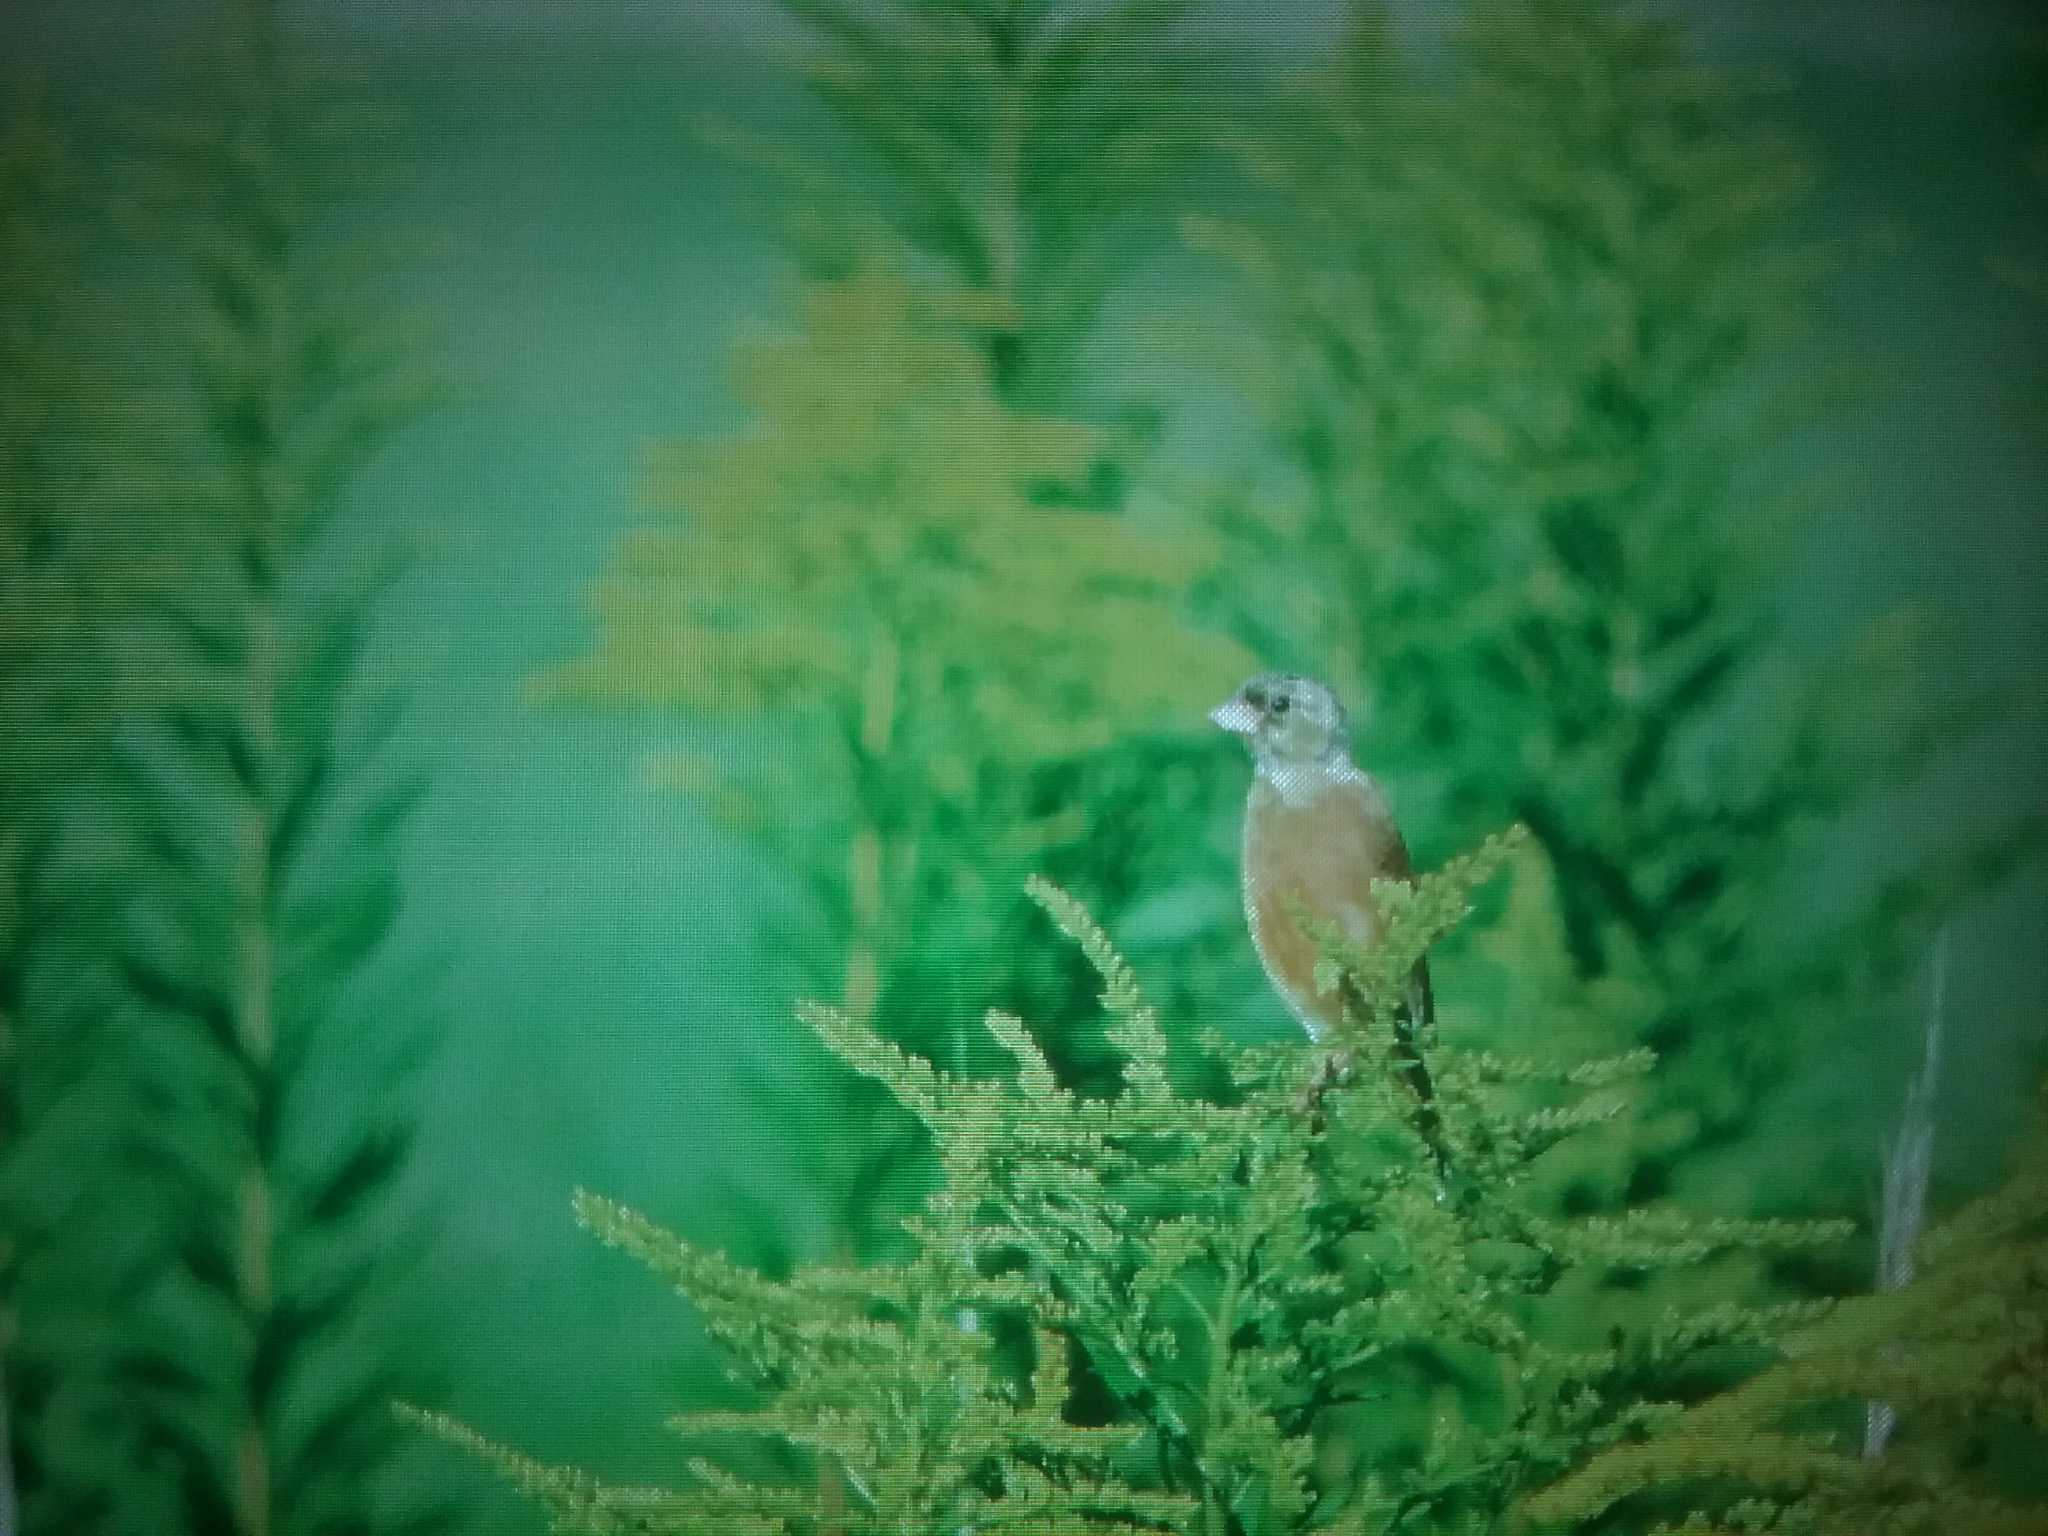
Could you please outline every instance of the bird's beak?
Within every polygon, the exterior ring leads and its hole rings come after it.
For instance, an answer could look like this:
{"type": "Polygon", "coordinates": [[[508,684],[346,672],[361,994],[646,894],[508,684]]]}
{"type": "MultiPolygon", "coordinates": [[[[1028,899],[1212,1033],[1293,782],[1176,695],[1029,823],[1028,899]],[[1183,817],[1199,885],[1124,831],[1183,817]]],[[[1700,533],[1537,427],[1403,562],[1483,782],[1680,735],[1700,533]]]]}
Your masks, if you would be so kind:
{"type": "Polygon", "coordinates": [[[1213,723],[1226,732],[1247,737],[1255,732],[1259,723],[1259,712],[1240,695],[1232,698],[1211,712],[1209,717],[1213,723]]]}

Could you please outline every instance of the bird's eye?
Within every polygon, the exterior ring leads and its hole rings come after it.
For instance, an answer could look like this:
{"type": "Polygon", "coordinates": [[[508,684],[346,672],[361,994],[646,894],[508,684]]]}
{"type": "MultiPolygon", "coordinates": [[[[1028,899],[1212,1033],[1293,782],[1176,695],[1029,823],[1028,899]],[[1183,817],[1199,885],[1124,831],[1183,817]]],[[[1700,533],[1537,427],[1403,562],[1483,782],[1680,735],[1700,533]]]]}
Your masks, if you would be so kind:
{"type": "Polygon", "coordinates": [[[1284,694],[1274,695],[1269,708],[1275,714],[1285,714],[1290,706],[1290,698],[1284,694]]]}

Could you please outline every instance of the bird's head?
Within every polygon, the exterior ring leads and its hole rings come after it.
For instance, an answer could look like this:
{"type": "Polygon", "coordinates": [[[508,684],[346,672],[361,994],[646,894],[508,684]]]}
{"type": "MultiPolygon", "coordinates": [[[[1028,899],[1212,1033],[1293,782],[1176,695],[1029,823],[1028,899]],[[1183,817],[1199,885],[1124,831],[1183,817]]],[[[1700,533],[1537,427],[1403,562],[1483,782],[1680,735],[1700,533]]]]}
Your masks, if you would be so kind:
{"type": "Polygon", "coordinates": [[[1300,675],[1262,673],[1250,679],[1227,701],[1209,715],[1218,727],[1245,739],[1261,769],[1303,768],[1348,761],[1349,746],[1343,712],[1330,688],[1300,675]]]}

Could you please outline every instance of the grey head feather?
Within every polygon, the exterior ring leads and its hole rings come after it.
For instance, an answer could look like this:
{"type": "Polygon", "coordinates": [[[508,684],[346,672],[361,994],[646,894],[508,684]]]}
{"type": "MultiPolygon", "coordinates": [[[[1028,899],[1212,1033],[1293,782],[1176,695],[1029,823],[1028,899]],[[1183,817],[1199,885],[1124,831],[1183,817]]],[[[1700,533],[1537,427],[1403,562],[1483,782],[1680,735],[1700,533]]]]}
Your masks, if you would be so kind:
{"type": "Polygon", "coordinates": [[[1280,784],[1309,770],[1340,774],[1351,769],[1349,736],[1344,712],[1333,692],[1319,681],[1297,674],[1266,672],[1249,679],[1230,700],[1213,712],[1210,718],[1222,728],[1245,739],[1262,776],[1280,784]]]}

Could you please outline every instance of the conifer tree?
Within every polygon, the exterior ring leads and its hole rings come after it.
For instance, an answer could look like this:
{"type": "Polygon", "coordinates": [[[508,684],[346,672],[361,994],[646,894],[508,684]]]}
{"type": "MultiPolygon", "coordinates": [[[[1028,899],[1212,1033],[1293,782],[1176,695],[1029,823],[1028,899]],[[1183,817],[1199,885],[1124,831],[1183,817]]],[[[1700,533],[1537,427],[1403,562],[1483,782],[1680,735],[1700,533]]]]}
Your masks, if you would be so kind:
{"type": "MultiPolygon", "coordinates": [[[[1127,340],[1101,326],[1106,302],[1123,287],[1142,287],[1172,250],[1171,215],[1196,195],[1194,179],[1210,159],[1207,129],[1241,75],[1204,29],[1200,0],[995,0],[957,7],[899,0],[879,6],[836,0],[787,0],[784,8],[804,29],[794,66],[852,151],[755,150],[755,157],[781,166],[794,245],[815,270],[834,274],[875,248],[971,297],[967,318],[997,397],[1009,406],[1114,424],[1059,493],[1108,510],[1125,509],[1148,465],[1161,403],[1136,396],[1118,368],[1127,340]]],[[[1237,788],[1230,757],[1184,720],[1123,732],[1113,744],[1041,763],[1024,792],[1030,803],[1088,806],[1088,822],[1045,850],[1043,867],[1088,894],[1098,911],[1115,918],[1143,892],[1188,891],[1205,911],[1229,879],[1193,828],[1210,825],[1237,788]]],[[[1006,990],[1015,1002],[1083,1010],[1085,978],[1070,970],[1013,976],[1006,990]]],[[[1175,984],[1201,985],[1186,921],[1151,923],[1171,953],[1175,984]]]]}
{"type": "MultiPolygon", "coordinates": [[[[11,102],[0,149],[0,253],[8,275],[0,311],[0,583],[0,700],[9,747],[0,784],[0,823],[7,876],[0,898],[0,946],[11,956],[25,925],[26,842],[32,820],[23,803],[54,778],[46,755],[62,750],[65,732],[49,727],[76,707],[76,681],[61,670],[86,630],[81,611],[74,519],[79,511],[67,494],[81,466],[72,460],[81,430],[76,384],[81,359],[66,354],[63,323],[65,267],[75,258],[59,211],[67,180],[60,150],[39,108],[11,102]]],[[[11,1018],[19,1002],[11,969],[1,1009],[11,1018]]]]}
{"type": "MultiPolygon", "coordinates": [[[[807,37],[796,68],[856,150],[843,166],[808,163],[794,183],[798,248],[828,265],[847,260],[861,240],[908,253],[911,270],[932,271],[976,298],[977,334],[997,396],[1009,405],[1118,423],[1087,463],[1086,483],[1065,488],[1093,504],[1118,509],[1141,477],[1160,408],[1117,376],[1125,338],[1102,328],[1104,304],[1122,287],[1153,289],[1161,258],[1171,254],[1171,214],[1197,196],[1196,178],[1211,158],[1204,125],[1225,109],[1241,74],[1205,31],[1200,0],[998,0],[962,6],[846,4],[846,0],[788,0],[807,37]]],[[[1184,729],[1126,733],[1112,746],[1046,765],[1033,778],[1034,799],[1090,806],[1090,824],[1047,852],[1046,866],[1089,891],[1099,910],[1115,916],[1140,890],[1218,875],[1188,828],[1205,823],[1236,784],[1210,740],[1184,729]]],[[[1017,977],[1015,995],[1050,1000],[1041,978],[1017,977]]],[[[1176,980],[1192,966],[1176,951],[1176,980]]]]}
{"type": "MultiPolygon", "coordinates": [[[[868,271],[806,289],[802,333],[742,346],[734,382],[757,423],[741,436],[690,443],[658,461],[653,494],[673,518],[630,537],[595,595],[599,628],[595,653],[560,669],[547,685],[560,696],[671,706],[772,731],[775,746],[740,769],[704,757],[673,760],[666,782],[703,793],[714,812],[802,881],[833,925],[836,975],[809,977],[866,1019],[888,1000],[892,1030],[932,1058],[959,1065],[972,1050],[957,1013],[960,958],[990,948],[1007,889],[1059,821],[1024,817],[1016,789],[1031,764],[1098,746],[1135,723],[1190,709],[1244,670],[1237,647],[1186,626],[1185,593],[1209,556],[1202,542],[1164,539],[1088,509],[1046,503],[1036,492],[1085,464],[1100,435],[1079,422],[1021,414],[1002,403],[943,299],[897,276],[868,271]],[[1158,663],[1167,636],[1182,654],[1171,670],[1158,663]]],[[[865,1163],[832,1146],[843,1194],[867,1199],[890,1150],[865,1163]]]]}
{"type": "Polygon", "coordinates": [[[1078,5],[1016,0],[938,6],[919,0],[781,0],[806,35],[795,69],[855,147],[853,173],[788,147],[764,152],[781,162],[795,197],[794,232],[813,263],[835,268],[863,244],[875,242],[892,252],[890,264],[925,273],[976,298],[984,354],[998,399],[1031,410],[1071,410],[1092,391],[1079,359],[1106,298],[1160,240],[1180,179],[1204,149],[1189,103],[1206,100],[1219,75],[1218,58],[1189,39],[1184,25],[1200,11],[1199,0],[1114,0],[1078,5]]]}
{"type": "MultiPolygon", "coordinates": [[[[1130,559],[1138,590],[1185,596],[1213,556],[1199,538],[1179,554],[1071,510],[1120,508],[1143,450],[1147,420],[1081,365],[1109,292],[1143,262],[1147,239],[1200,143],[1183,105],[1216,66],[1182,34],[1193,0],[1117,0],[1055,7],[1035,0],[940,6],[791,0],[784,7],[803,35],[791,67],[841,134],[829,150],[715,124],[713,137],[763,172],[781,225],[809,285],[807,368],[843,368],[831,385],[851,396],[900,374],[890,329],[908,323],[904,354],[933,370],[893,400],[887,432],[934,461],[985,454],[986,433],[1047,450],[1010,466],[942,515],[985,552],[1033,542],[1076,565],[1067,579],[1028,578],[1012,592],[1022,567],[983,564],[982,595],[991,603],[1067,604],[1060,624],[962,627],[943,606],[900,611],[865,674],[848,673],[827,655],[806,660],[811,681],[843,690],[827,706],[845,740],[786,758],[776,787],[728,783],[702,761],[685,764],[677,782],[746,822],[819,897],[844,956],[844,995],[858,1013],[887,991],[896,1023],[927,1037],[948,1006],[948,965],[933,958],[964,948],[992,965],[1012,951],[989,938],[990,924],[1019,921],[1014,862],[1022,847],[1065,874],[1079,873],[1090,849],[1117,854],[1123,879],[1083,881],[1099,897],[1136,885],[1135,834],[1158,847],[1159,825],[1132,813],[1145,789],[1170,785],[1214,797],[1215,769],[1190,775],[1186,723],[1203,690],[1227,687],[1220,646],[1182,638],[1172,602],[1149,609],[1110,594],[1113,567],[1130,559]],[[903,660],[943,651],[950,681],[943,711],[924,711],[915,747],[894,739],[903,660]],[[1098,677],[1075,667],[1063,645],[1035,679],[1025,653],[993,648],[1071,634],[1080,651],[1107,641],[1098,677]],[[966,874],[904,904],[892,887],[922,869],[966,874]],[[1067,689],[1091,723],[1077,738],[1048,705],[1067,689]],[[1101,804],[1125,836],[1095,835],[1076,808],[1101,804]],[[849,819],[817,784],[851,784],[859,809],[849,819]],[[1154,668],[1188,685],[1165,691],[1134,658],[1153,646],[1154,668]],[[1031,827],[1016,847],[999,850],[991,826],[1031,827]],[[1032,709],[1004,724],[1005,700],[1031,694],[1032,709]],[[1048,418],[1089,422],[1056,442],[1048,418]],[[890,759],[915,771],[877,775],[863,765],[890,759]],[[939,381],[968,392],[955,410],[939,381]],[[1184,653],[1158,668],[1159,645],[1184,653]]],[[[613,611],[577,692],[673,702],[674,639],[634,659],[621,644],[621,582],[655,589],[633,544],[605,582],[599,605],[613,611]]],[[[897,541],[885,560],[861,564],[855,605],[894,602],[882,589],[930,558],[940,581],[962,579],[931,525],[934,513],[867,480],[864,540],[897,541]]],[[[763,519],[737,507],[729,524],[689,547],[735,582],[785,566],[785,556],[740,549],[779,537],[795,502],[763,519]]],[[[815,1168],[844,1191],[906,1169],[884,1137],[864,1152],[817,1133],[807,1110],[815,1168]]],[[[897,448],[787,425],[781,440],[814,453],[846,453],[818,478],[862,483],[897,448]]],[[[699,498],[685,475],[666,474],[658,495],[687,515],[699,498]]],[[[768,1114],[790,1114],[788,1073],[756,1086],[768,1114]]],[[[1019,1001],[1073,976],[1020,976],[1005,990],[1019,1001]]],[[[797,628],[817,639],[839,625],[791,605],[797,628]]],[[[732,698],[713,678],[704,691],[716,710],[732,698]]],[[[836,560],[816,539],[794,558],[836,560]]],[[[849,1232],[869,1217],[842,1206],[849,1232]]],[[[713,470],[711,499],[732,494],[713,470]]]]}
{"type": "Polygon", "coordinates": [[[136,213],[166,261],[156,328],[132,344],[166,402],[154,421],[116,446],[139,508],[135,540],[164,578],[138,594],[122,624],[123,664],[148,680],[148,696],[127,714],[101,779],[103,829],[91,850],[125,894],[101,938],[119,973],[122,1066],[137,1113],[91,1125],[98,1162],[120,1172],[118,1256],[101,1221],[66,1233],[84,1261],[121,1259],[122,1281],[94,1319],[108,1394],[141,1454],[105,1442],[72,1472],[129,1527],[237,1536],[426,1531],[446,1515],[396,1492],[388,1397],[421,1371],[374,1334],[406,1247],[397,1185],[409,1141],[402,1092],[427,1040],[417,985],[375,996],[368,967],[386,946],[397,907],[396,842],[423,781],[381,764],[402,701],[359,683],[379,603],[405,561],[351,520],[351,483],[420,397],[398,349],[359,315],[334,229],[338,171],[366,148],[358,120],[322,107],[324,82],[274,5],[247,0],[222,10],[190,109],[162,132],[145,174],[150,206],[136,213]],[[333,1108],[373,1084],[376,1100],[339,1126],[333,1108]]]}
{"type": "Polygon", "coordinates": [[[103,640],[105,622],[144,579],[121,532],[124,503],[108,450],[134,401],[116,387],[88,322],[103,295],[81,278],[82,256],[93,230],[86,181],[39,99],[27,94],[11,103],[0,133],[0,445],[0,804],[0,1531],[88,1529],[110,1517],[103,1490],[82,1489],[64,1475],[67,1462],[121,1457],[133,1444],[101,1416],[92,1383],[102,1377],[88,1340],[53,1338],[49,1324],[105,1278],[102,1266],[80,1262],[74,1237],[109,1200],[104,1162],[81,1154],[80,1123],[120,1122],[118,1085],[105,1068],[103,979],[79,933],[107,892],[66,866],[64,829],[74,786],[104,747],[108,726],[140,680],[118,678],[103,640]]]}
{"type": "MultiPolygon", "coordinates": [[[[14,1165],[28,1130],[21,1080],[27,1054],[22,1040],[41,843],[47,840],[47,814],[39,803],[51,780],[39,758],[60,735],[47,698],[54,664],[72,639],[73,604],[48,590],[68,588],[70,574],[54,550],[61,524],[62,472],[52,472],[51,451],[66,435],[52,424],[65,392],[57,380],[63,362],[49,355],[57,279],[63,265],[51,206],[57,154],[38,115],[27,106],[11,104],[0,147],[0,264],[10,276],[0,292],[0,713],[0,736],[9,742],[0,779],[0,1157],[14,1165]]],[[[14,1363],[16,1306],[24,1233],[12,1199],[0,1235],[0,1374],[0,1532],[17,1529],[16,1447],[21,1419],[20,1372],[14,1363]]]]}
{"type": "Polygon", "coordinates": [[[1357,1001],[1342,1033],[1354,1067],[1307,1113],[1302,1096],[1327,1067],[1310,1048],[1174,1039],[1102,929],[1064,892],[1037,882],[1032,895],[1095,968],[1122,1081],[1108,1098],[1074,1092],[1022,1019],[992,1010],[984,1023],[1009,1068],[970,1075],[934,1067],[839,1008],[806,1007],[806,1021],[845,1062],[885,1085],[930,1134],[943,1181],[907,1226],[915,1256],[866,1270],[816,1265],[770,1281],[592,1195],[577,1200],[583,1223],[676,1285],[757,1391],[757,1407],[678,1418],[683,1438],[702,1447],[680,1491],[614,1487],[587,1472],[537,1463],[433,1412],[412,1417],[491,1461],[571,1532],[655,1535],[718,1529],[798,1536],[944,1530],[1166,1530],[1211,1536],[1492,1528],[1527,1493],[1588,1452],[1671,1421],[1671,1390],[1704,1356],[1763,1345],[1819,1308],[1723,1306],[1609,1329],[1590,1341],[1546,1342],[1529,1323],[1574,1273],[1702,1263],[1729,1249],[1795,1250],[1839,1237],[1829,1225],[1694,1219],[1668,1208],[1568,1221],[1537,1210],[1518,1186],[1544,1151],[1615,1111],[1611,1089],[1646,1070],[1643,1054],[1581,1062],[1518,1061],[1423,1040],[1459,1178],[1444,1198],[1394,1064],[1391,1026],[1416,957],[1466,912],[1472,889],[1506,857],[1501,840],[1414,885],[1380,883],[1383,942],[1364,954],[1328,938],[1325,965],[1357,1001]],[[1456,1363],[1464,1379],[1401,1441],[1363,1446],[1357,1430],[1418,1356],[1456,1363]],[[1187,1055],[1208,1057],[1213,1093],[1179,1087],[1187,1055]],[[1062,1361],[1086,1363],[1089,1391],[1062,1361]]]}
{"type": "Polygon", "coordinates": [[[1303,110],[1245,153],[1269,208],[1254,219],[1191,226],[1265,297],[1271,366],[1248,373],[1303,493],[1293,518],[1243,524],[1249,610],[1282,618],[1266,648],[1305,656],[1370,705],[1374,743],[1428,842],[1508,813],[1529,824],[1548,863],[1574,973],[1670,1061],[1631,1158],[1592,1187],[1660,1189],[1686,1150],[1737,1136],[1795,1042],[1885,995],[1916,951],[1911,920],[1987,870],[1983,848],[1947,850],[1873,898],[1863,918],[1793,947],[1768,915],[1804,837],[1951,738],[1975,704],[1933,686],[1931,646],[1913,615],[1880,623],[1833,661],[1795,676],[1773,628],[1768,578],[1803,505],[1773,448],[1814,412],[1786,358],[1811,288],[1814,256],[1788,234],[1808,179],[1752,94],[1697,63],[1678,22],[1591,0],[1481,0],[1461,24],[1448,83],[1417,82],[1391,45],[1383,8],[1363,3],[1303,110]]]}

